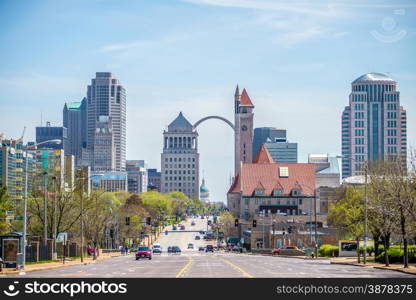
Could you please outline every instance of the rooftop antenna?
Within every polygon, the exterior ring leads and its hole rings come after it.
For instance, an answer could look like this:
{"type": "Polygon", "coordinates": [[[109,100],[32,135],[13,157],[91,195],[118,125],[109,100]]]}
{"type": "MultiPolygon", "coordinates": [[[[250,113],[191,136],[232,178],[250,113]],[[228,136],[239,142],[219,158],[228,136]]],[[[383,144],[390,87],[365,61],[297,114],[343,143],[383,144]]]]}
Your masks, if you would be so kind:
{"type": "Polygon", "coordinates": [[[43,123],[42,112],[41,113],[40,125],[41,127],[43,123]]]}

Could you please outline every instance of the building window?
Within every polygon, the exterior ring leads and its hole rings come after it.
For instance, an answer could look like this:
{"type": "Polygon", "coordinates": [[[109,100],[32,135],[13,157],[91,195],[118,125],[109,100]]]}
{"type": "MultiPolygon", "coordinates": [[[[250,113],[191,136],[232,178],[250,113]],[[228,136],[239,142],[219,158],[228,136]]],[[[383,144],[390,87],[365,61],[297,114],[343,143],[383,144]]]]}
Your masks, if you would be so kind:
{"type": "Polygon", "coordinates": [[[258,196],[263,196],[264,194],[264,190],[262,189],[255,189],[255,195],[258,196]]]}
{"type": "Polygon", "coordinates": [[[283,195],[283,190],[281,189],[274,189],[273,192],[273,196],[278,196],[283,195]]]}

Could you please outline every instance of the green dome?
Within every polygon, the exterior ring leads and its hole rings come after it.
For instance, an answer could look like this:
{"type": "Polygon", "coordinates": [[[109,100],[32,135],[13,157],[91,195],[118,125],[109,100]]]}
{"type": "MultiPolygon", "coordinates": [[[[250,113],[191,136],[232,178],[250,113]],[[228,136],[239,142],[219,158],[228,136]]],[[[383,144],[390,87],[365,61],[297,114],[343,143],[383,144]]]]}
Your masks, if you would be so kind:
{"type": "Polygon", "coordinates": [[[200,193],[209,193],[209,191],[207,187],[205,185],[205,181],[206,180],[202,179],[202,183],[200,187],[200,193]]]}

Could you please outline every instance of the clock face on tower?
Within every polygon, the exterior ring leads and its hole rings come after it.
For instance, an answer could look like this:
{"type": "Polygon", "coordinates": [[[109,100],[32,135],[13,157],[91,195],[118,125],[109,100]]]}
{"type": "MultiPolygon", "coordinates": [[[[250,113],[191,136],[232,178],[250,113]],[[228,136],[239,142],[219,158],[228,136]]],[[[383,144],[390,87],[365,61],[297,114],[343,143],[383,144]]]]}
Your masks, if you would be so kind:
{"type": "Polygon", "coordinates": [[[242,131],[247,131],[247,126],[245,125],[244,124],[241,128],[242,131]]]}

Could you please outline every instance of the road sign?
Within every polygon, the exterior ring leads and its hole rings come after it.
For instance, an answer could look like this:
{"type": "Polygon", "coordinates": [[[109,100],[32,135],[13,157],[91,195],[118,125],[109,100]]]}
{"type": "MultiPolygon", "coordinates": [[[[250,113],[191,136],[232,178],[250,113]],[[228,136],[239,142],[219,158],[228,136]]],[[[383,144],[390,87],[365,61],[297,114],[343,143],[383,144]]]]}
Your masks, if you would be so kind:
{"type": "Polygon", "coordinates": [[[22,221],[23,219],[23,217],[14,217],[14,220],[18,220],[22,221]]]}

